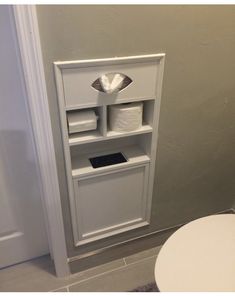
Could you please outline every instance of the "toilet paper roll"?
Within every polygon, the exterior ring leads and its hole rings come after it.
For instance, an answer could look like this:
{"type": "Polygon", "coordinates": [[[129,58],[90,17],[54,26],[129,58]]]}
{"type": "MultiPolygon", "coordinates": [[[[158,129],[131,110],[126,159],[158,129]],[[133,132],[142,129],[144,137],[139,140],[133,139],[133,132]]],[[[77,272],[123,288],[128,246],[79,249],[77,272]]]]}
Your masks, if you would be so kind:
{"type": "Polygon", "coordinates": [[[142,101],[137,103],[132,103],[116,105],[111,105],[109,108],[109,122],[110,128],[112,131],[123,132],[127,132],[136,130],[142,127],[142,123],[143,109],[143,105],[142,101]]]}

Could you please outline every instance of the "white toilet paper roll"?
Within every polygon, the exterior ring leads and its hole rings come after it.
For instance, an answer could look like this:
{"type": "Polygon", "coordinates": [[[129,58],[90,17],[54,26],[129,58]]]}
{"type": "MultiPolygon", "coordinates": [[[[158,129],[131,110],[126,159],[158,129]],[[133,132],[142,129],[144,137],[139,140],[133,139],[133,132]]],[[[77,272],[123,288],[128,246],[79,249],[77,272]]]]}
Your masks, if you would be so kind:
{"type": "Polygon", "coordinates": [[[110,128],[112,131],[123,132],[133,131],[138,129],[141,128],[142,124],[143,109],[143,105],[142,101],[137,103],[132,103],[116,105],[111,105],[109,108],[109,122],[110,128]]]}

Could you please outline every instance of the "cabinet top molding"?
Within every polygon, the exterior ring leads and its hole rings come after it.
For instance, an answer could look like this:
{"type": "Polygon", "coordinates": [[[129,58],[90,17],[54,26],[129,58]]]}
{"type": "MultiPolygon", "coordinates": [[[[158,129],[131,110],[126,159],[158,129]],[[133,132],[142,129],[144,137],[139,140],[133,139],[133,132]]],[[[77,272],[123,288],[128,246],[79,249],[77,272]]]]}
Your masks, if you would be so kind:
{"type": "Polygon", "coordinates": [[[124,63],[130,63],[128,62],[137,63],[153,61],[159,61],[163,58],[165,57],[165,53],[157,53],[159,54],[139,55],[135,56],[115,57],[110,58],[90,59],[79,60],[65,61],[58,61],[54,62],[54,66],[62,69],[65,68],[69,68],[84,67],[95,66],[106,65],[124,63]]]}

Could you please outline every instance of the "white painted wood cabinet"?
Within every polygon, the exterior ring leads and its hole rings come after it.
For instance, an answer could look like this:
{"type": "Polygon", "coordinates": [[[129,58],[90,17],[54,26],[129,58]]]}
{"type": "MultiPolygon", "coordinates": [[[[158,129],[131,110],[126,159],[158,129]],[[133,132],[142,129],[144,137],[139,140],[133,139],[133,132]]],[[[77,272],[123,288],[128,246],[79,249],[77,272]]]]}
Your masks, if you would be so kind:
{"type": "Polygon", "coordinates": [[[75,204],[79,231],[79,244],[83,244],[96,239],[100,239],[105,237],[123,232],[128,230],[147,225],[146,216],[147,184],[149,164],[143,164],[137,166],[124,168],[104,173],[100,173],[79,179],[74,179],[75,204]]]}
{"type": "Polygon", "coordinates": [[[150,222],[156,151],[158,122],[159,118],[162,80],[164,63],[164,54],[94,60],[63,62],[55,62],[55,71],[65,158],[74,241],[75,247],[137,228],[147,226],[150,222]],[[139,129],[129,132],[114,132],[109,125],[109,105],[132,102],[143,101],[143,124],[139,129]],[[98,117],[97,130],[68,134],[67,116],[69,112],[76,112],[76,110],[93,110],[98,117]],[[131,83],[115,93],[105,93],[92,87],[93,83],[102,75],[108,73],[120,73],[128,77],[131,83]],[[105,157],[119,152],[125,161],[94,167],[91,160],[100,156],[105,157]]]}
{"type": "Polygon", "coordinates": [[[144,61],[138,63],[129,61],[128,63],[101,65],[87,67],[80,66],[82,67],[69,68],[63,69],[63,82],[66,108],[69,109],[80,107],[88,107],[96,105],[105,104],[119,103],[132,100],[145,100],[154,97],[157,78],[157,60],[144,62],[144,61]],[[122,73],[131,78],[132,82],[129,86],[118,93],[114,94],[108,96],[102,92],[97,95],[97,93],[91,86],[94,81],[103,74],[115,72],[122,73]]]}

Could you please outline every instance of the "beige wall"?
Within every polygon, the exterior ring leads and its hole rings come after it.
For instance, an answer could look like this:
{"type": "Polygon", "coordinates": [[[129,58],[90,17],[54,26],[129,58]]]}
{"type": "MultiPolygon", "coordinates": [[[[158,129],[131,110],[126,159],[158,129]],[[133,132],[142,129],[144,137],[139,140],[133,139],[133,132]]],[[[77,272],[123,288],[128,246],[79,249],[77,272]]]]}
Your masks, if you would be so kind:
{"type": "MultiPolygon", "coordinates": [[[[226,209],[232,206],[235,193],[234,170],[235,166],[235,19],[235,6],[116,6],[37,6],[38,15],[49,97],[56,148],[68,242],[69,256],[74,255],[77,251],[73,248],[70,226],[61,141],[52,62],[58,60],[68,60],[157,53],[166,52],[166,61],[163,85],[163,93],[161,110],[153,205],[152,223],[149,228],[121,235],[120,239],[189,221],[198,217],[226,209]]],[[[77,252],[81,252],[109,244],[109,241],[93,244],[77,252]]],[[[119,238],[114,237],[111,242],[117,242],[119,238]]]]}

